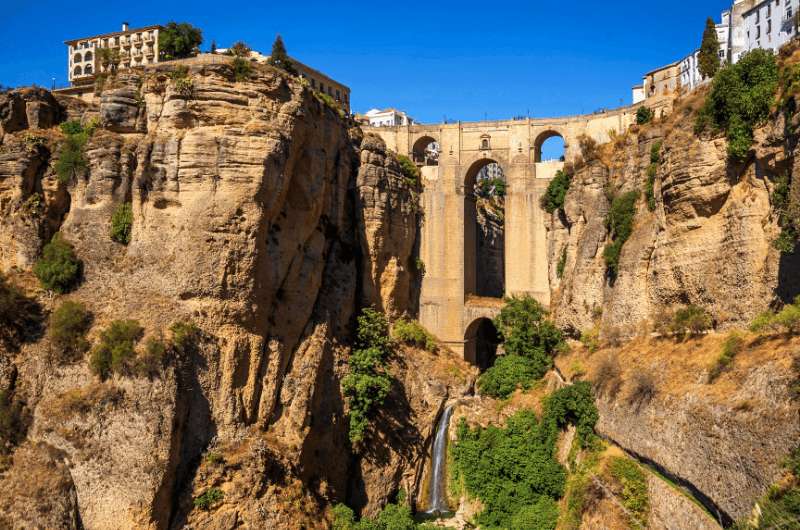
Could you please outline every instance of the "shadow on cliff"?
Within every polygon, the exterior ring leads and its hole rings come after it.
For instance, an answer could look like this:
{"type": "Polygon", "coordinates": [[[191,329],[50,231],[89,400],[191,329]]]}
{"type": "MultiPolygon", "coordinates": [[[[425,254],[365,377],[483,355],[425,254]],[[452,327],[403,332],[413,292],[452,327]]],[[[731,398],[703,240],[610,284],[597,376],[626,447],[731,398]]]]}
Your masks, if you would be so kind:
{"type": "Polygon", "coordinates": [[[778,277],[778,285],[777,292],[778,296],[783,303],[792,303],[797,296],[800,295],[800,249],[791,254],[782,254],[779,262],[778,277]]]}

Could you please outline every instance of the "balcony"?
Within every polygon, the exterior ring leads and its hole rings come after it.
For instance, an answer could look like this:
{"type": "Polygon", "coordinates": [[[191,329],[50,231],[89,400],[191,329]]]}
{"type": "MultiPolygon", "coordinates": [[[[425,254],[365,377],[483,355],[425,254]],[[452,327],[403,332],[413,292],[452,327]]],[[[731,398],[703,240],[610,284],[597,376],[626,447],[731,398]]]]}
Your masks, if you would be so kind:
{"type": "Polygon", "coordinates": [[[146,47],[144,51],[145,55],[150,58],[154,57],[154,49],[151,47],[146,47]]]}
{"type": "Polygon", "coordinates": [[[144,37],[143,36],[145,42],[152,42],[155,40],[154,35],[150,34],[145,34],[144,37]]]}
{"type": "Polygon", "coordinates": [[[142,51],[139,49],[134,48],[131,53],[132,57],[136,58],[137,57],[141,57],[142,55],[142,51]]]}

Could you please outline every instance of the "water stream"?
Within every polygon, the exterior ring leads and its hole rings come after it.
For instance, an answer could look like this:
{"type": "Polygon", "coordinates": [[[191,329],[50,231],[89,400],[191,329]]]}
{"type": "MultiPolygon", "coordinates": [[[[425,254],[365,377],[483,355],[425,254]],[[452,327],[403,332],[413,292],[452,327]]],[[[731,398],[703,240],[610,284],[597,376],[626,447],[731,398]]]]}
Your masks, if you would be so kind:
{"type": "Polygon", "coordinates": [[[431,479],[429,491],[428,508],[428,514],[441,515],[450,512],[447,500],[446,489],[446,467],[447,457],[448,427],[453,411],[453,406],[447,406],[444,411],[438,423],[432,451],[431,472],[431,479]]]}

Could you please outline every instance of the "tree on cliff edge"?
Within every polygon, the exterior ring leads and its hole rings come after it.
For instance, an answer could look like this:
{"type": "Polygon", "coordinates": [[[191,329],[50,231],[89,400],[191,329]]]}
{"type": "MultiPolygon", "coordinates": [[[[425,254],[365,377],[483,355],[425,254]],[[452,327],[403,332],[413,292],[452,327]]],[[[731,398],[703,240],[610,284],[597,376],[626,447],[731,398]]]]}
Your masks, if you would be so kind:
{"type": "Polygon", "coordinates": [[[202,41],[202,31],[188,23],[183,23],[169,22],[159,33],[158,40],[159,54],[162,60],[178,59],[190,57],[196,54],[202,41]]]}
{"type": "Polygon", "coordinates": [[[719,45],[715,24],[712,18],[708,17],[703,35],[701,46],[698,58],[698,66],[700,74],[705,78],[713,78],[720,66],[719,45]]]}
{"type": "Polygon", "coordinates": [[[296,72],[293,64],[288,55],[283,41],[281,36],[277,35],[272,47],[271,54],[268,63],[271,65],[281,69],[291,74],[295,74],[296,72]]]}

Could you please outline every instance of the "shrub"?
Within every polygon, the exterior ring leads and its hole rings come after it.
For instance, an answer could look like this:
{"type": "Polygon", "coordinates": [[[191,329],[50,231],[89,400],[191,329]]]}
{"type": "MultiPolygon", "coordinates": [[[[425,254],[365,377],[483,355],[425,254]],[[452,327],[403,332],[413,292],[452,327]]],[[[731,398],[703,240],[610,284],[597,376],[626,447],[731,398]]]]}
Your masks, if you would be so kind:
{"type": "Polygon", "coordinates": [[[60,127],[65,136],[65,139],[62,145],[57,159],[55,163],[55,168],[58,180],[63,184],[65,184],[84,173],[88,167],[88,162],[85,156],[85,148],[89,138],[94,128],[93,126],[85,130],[78,120],[71,120],[62,123],[60,127]]]}
{"type": "Polygon", "coordinates": [[[524,507],[515,514],[511,520],[511,528],[518,530],[555,530],[556,526],[558,522],[559,512],[558,504],[550,497],[541,495],[535,504],[524,507]]]}
{"type": "Polygon", "coordinates": [[[590,329],[582,332],[579,340],[582,344],[590,353],[594,353],[596,351],[600,348],[600,337],[599,328],[596,326],[590,329]]]}
{"type": "Polygon", "coordinates": [[[8,280],[0,273],[0,344],[10,350],[17,350],[21,343],[27,340],[35,338],[38,334],[42,317],[41,308],[36,301],[25,296],[21,290],[7,281],[8,280]]]}
{"type": "Polygon", "coordinates": [[[252,65],[250,61],[240,56],[235,56],[231,64],[234,80],[238,82],[245,81],[251,77],[253,70],[252,65]]]}
{"type": "Polygon", "coordinates": [[[651,401],[657,393],[657,389],[654,377],[651,373],[642,371],[635,371],[629,382],[629,390],[627,398],[628,403],[636,406],[637,408],[651,401]]]}
{"type": "Polygon", "coordinates": [[[170,328],[172,335],[171,343],[176,353],[183,356],[187,356],[194,353],[202,336],[202,332],[194,323],[185,321],[177,321],[172,324],[170,328]]]}
{"type": "Polygon", "coordinates": [[[408,319],[400,319],[394,324],[393,335],[396,340],[411,346],[415,346],[431,352],[436,352],[438,348],[435,338],[417,321],[408,319]]]}
{"type": "Polygon", "coordinates": [[[713,382],[723,373],[733,361],[736,355],[740,353],[744,346],[744,341],[741,335],[736,332],[730,332],[723,343],[723,349],[709,373],[709,383],[713,382]]]}
{"type": "Polygon", "coordinates": [[[572,175],[569,174],[562,170],[559,170],[549,184],[545,193],[540,200],[541,207],[546,211],[551,214],[557,210],[563,209],[565,203],[566,195],[571,185],[572,175]]]}
{"type": "Polygon", "coordinates": [[[384,315],[372,309],[366,308],[359,317],[356,336],[356,347],[351,354],[349,361],[350,372],[341,382],[343,393],[347,398],[349,410],[349,436],[352,443],[357,444],[363,440],[371,418],[377,408],[382,406],[391,388],[392,380],[385,368],[385,362],[391,350],[388,325],[384,315]]]}
{"type": "Polygon", "coordinates": [[[329,95],[325,93],[321,92],[315,91],[314,96],[322,103],[328,107],[336,112],[342,119],[345,115],[344,111],[334,99],[329,95]]]}
{"type": "Polygon", "coordinates": [[[4,390],[0,392],[0,454],[7,454],[12,447],[23,441],[27,427],[28,415],[22,402],[14,399],[10,392],[4,390]]]}
{"type": "Polygon", "coordinates": [[[208,489],[202,494],[194,499],[193,502],[194,507],[204,510],[208,510],[223,499],[224,495],[222,491],[219,488],[213,487],[208,489]]]}
{"type": "Polygon", "coordinates": [[[510,355],[518,355],[532,360],[537,379],[542,377],[553,366],[553,354],[565,345],[562,333],[550,320],[546,319],[547,313],[540,303],[528,295],[506,298],[504,306],[494,321],[495,326],[503,338],[505,351],[510,355]]]}
{"type": "Polygon", "coordinates": [[[82,271],[82,263],[77,257],[71,245],[62,237],[60,233],[56,233],[50,242],[44,246],[41,257],[32,270],[44,288],[59,293],[65,293],[74,288],[80,279],[82,271]]]}
{"type": "Polygon", "coordinates": [[[613,280],[618,275],[620,254],[625,243],[633,232],[633,223],[636,210],[636,205],[639,195],[639,191],[631,191],[613,198],[606,222],[611,241],[604,249],[604,258],[609,275],[613,280]]]}
{"type": "Polygon", "coordinates": [[[579,145],[582,157],[587,163],[597,159],[599,156],[599,146],[596,140],[585,134],[581,134],[578,138],[579,145]]]}
{"type": "Polygon", "coordinates": [[[656,201],[654,189],[658,166],[661,161],[661,157],[660,153],[662,146],[662,141],[658,141],[652,144],[650,152],[650,163],[647,169],[647,173],[646,190],[645,194],[648,208],[651,211],[655,211],[656,207],[656,201]]]}
{"type": "Polygon", "coordinates": [[[93,349],[90,359],[90,367],[93,373],[104,380],[114,373],[120,373],[131,369],[131,362],[135,357],[135,346],[141,337],[144,330],[136,320],[115,320],[100,334],[100,343],[93,349]]]}
{"type": "Polygon", "coordinates": [[[558,279],[562,279],[564,274],[567,260],[567,247],[565,246],[562,250],[559,260],[557,264],[556,271],[558,279]]]}
{"type": "Polygon", "coordinates": [[[232,45],[229,50],[228,53],[236,57],[249,58],[252,51],[251,47],[242,41],[238,41],[232,45]]]}
{"type": "Polygon", "coordinates": [[[670,331],[679,338],[681,338],[687,335],[696,336],[712,328],[713,322],[711,317],[706,310],[701,307],[694,305],[690,305],[679,309],[674,314],[670,331]]]}
{"type": "Polygon", "coordinates": [[[621,370],[617,359],[610,355],[601,360],[596,368],[593,380],[593,388],[595,393],[615,397],[621,387],[621,370]]]}
{"type": "Polygon", "coordinates": [[[166,353],[167,349],[165,344],[162,339],[151,337],[146,341],[144,351],[138,355],[135,365],[135,371],[138,375],[152,377],[158,375],[164,366],[166,358],[166,353]]]}
{"type": "Polygon", "coordinates": [[[111,231],[110,233],[111,239],[126,246],[130,242],[133,222],[133,213],[131,203],[126,202],[119,205],[112,214],[111,223],[111,231]]]}
{"type": "Polygon", "coordinates": [[[419,169],[409,157],[399,154],[397,157],[401,172],[410,186],[415,187],[419,185],[420,183],[421,174],[419,169]]]}
{"type": "Polygon", "coordinates": [[[638,125],[643,125],[651,122],[654,118],[654,111],[648,107],[644,106],[640,106],[637,110],[636,115],[636,121],[638,125]]]}
{"type": "Polygon", "coordinates": [[[698,114],[695,129],[699,133],[708,129],[724,131],[728,139],[728,154],[732,159],[743,160],[748,154],[753,138],[753,129],[764,121],[768,116],[778,82],[778,70],[775,58],[771,51],[760,49],[755,49],[742,56],[737,63],[725,66],[715,75],[710,91],[702,108],[698,114]]]}
{"type": "Polygon", "coordinates": [[[508,398],[518,387],[526,390],[531,388],[534,382],[542,376],[538,366],[531,359],[517,355],[506,355],[498,358],[494,365],[485,371],[478,380],[478,387],[482,393],[497,398],[508,398]]]}
{"type": "Polygon", "coordinates": [[[50,318],[49,334],[51,344],[57,354],[59,359],[67,361],[72,361],[77,359],[89,350],[89,343],[86,339],[86,334],[90,329],[92,321],[92,315],[82,303],[68,300],[60,305],[52,314],[50,318]]]}
{"type": "Polygon", "coordinates": [[[628,458],[620,457],[612,457],[609,463],[609,471],[613,478],[618,481],[622,489],[620,497],[621,502],[628,512],[632,527],[640,527],[645,528],[647,524],[649,511],[649,496],[646,476],[638,464],[628,458]]]}
{"type": "Polygon", "coordinates": [[[554,446],[558,430],[569,424],[575,424],[578,438],[582,447],[587,448],[594,442],[594,428],[599,418],[599,414],[594,401],[594,394],[590,382],[580,381],[571,385],[560,388],[545,399],[543,409],[543,422],[547,422],[550,437],[554,446]]]}
{"type": "Polygon", "coordinates": [[[386,505],[378,515],[373,518],[364,517],[357,523],[353,510],[343,504],[337,504],[332,508],[333,522],[332,530],[423,530],[436,528],[426,524],[416,524],[411,511],[402,494],[397,502],[386,505]]]}

